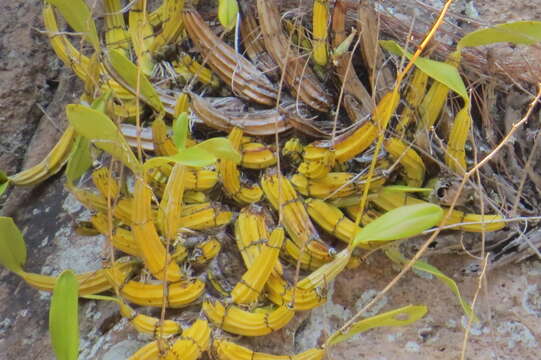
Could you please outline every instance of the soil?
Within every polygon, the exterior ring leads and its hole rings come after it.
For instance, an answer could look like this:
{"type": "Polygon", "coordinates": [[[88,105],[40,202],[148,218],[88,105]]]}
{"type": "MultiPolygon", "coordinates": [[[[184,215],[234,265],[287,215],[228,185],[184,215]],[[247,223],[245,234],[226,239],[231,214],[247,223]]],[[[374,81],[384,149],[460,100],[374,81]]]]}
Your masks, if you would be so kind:
{"type": "MultiPolygon", "coordinates": [[[[428,261],[456,280],[463,296],[471,301],[481,286],[475,309],[481,321],[466,331],[468,323],[455,297],[448,288],[435,279],[412,272],[397,284],[367,315],[409,304],[426,304],[430,309],[428,315],[420,321],[408,327],[376,329],[355,337],[332,349],[328,359],[458,359],[465,348],[465,359],[538,359],[541,340],[541,260],[533,258],[517,263],[510,263],[488,273],[486,281],[480,283],[475,271],[472,276],[465,270],[480,262],[463,254],[445,254],[431,257],[428,261]]],[[[0,168],[10,175],[37,163],[55,143],[66,123],[64,112],[65,104],[76,102],[81,91],[81,83],[59,61],[51,50],[45,35],[41,33],[41,0],[30,0],[22,2],[0,2],[0,157],[0,168]]],[[[104,239],[100,237],[81,237],[73,231],[75,222],[89,215],[63,188],[64,178],[58,175],[35,187],[12,189],[0,198],[2,216],[11,216],[23,231],[28,249],[27,270],[47,274],[56,274],[63,269],[71,268],[78,272],[100,268],[104,239]]],[[[268,337],[247,341],[256,350],[278,353],[295,353],[321,343],[322,339],[341,325],[393,279],[398,270],[386,259],[377,255],[357,269],[345,271],[329,288],[329,300],[327,304],[309,313],[302,314],[287,328],[268,337]]],[[[48,335],[48,308],[50,296],[30,288],[16,276],[0,267],[0,360],[54,359],[48,335]]],[[[120,319],[115,305],[81,299],[81,359],[123,360],[151,338],[136,333],[124,319],[120,319]]],[[[513,20],[541,18],[541,7],[530,1],[479,0],[475,1],[458,1],[452,10],[454,14],[471,16],[481,25],[513,20]]],[[[430,13],[430,7],[440,8],[442,1],[411,1],[405,2],[391,1],[382,3],[403,19],[410,19],[413,8],[430,13]]],[[[527,56],[539,56],[539,47],[532,47],[532,51],[520,57],[531,70],[530,77],[541,73],[527,56]]],[[[466,31],[471,30],[472,23],[467,21],[458,22],[453,23],[466,31]]],[[[508,47],[499,49],[504,54],[511,52],[508,47]]]]}

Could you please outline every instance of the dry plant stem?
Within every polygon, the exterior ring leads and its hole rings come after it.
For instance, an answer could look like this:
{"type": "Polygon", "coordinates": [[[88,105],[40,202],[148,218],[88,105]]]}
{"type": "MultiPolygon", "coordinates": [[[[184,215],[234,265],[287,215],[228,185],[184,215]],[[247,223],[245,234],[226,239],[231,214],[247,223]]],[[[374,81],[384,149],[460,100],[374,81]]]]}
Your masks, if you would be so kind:
{"type": "MultiPolygon", "coordinates": [[[[141,124],[140,111],[138,110],[136,113],[136,132],[137,146],[138,158],[141,163],[143,160],[143,155],[141,137],[141,131],[142,133],[141,124]]],[[[142,70],[141,58],[138,57],[137,62],[137,68],[136,91],[136,109],[141,109],[140,108],[140,93],[142,70]]],[[[143,21],[146,21],[147,11],[146,13],[147,5],[147,0],[143,0],[143,9],[145,9],[143,12],[143,21]]],[[[142,31],[141,24],[138,24],[139,31],[142,31]]],[[[138,45],[142,48],[143,43],[138,45]]],[[[140,41],[143,42],[143,38],[141,37],[140,41]]]]}
{"type": "MultiPolygon", "coordinates": [[[[486,290],[486,272],[488,267],[488,263],[489,253],[483,259],[482,271],[479,277],[478,285],[472,301],[471,307],[473,312],[474,311],[477,300],[481,290],[483,288],[483,284],[485,285],[484,287],[486,290]]],[[[467,345],[470,332],[473,321],[473,317],[469,317],[468,322],[464,336],[463,344],[462,349],[461,356],[460,360],[464,360],[466,355],[467,345]]]]}
{"type": "MultiPolygon", "coordinates": [[[[539,83],[537,95],[530,104],[527,112],[521,120],[514,124],[509,132],[495,149],[484,158],[470,170],[464,174],[463,178],[455,195],[447,213],[442,222],[446,222],[450,216],[451,212],[454,208],[466,183],[473,174],[495,156],[496,153],[509,142],[513,135],[528,119],[533,111],[535,105],[541,97],[541,83],[539,83]]],[[[359,317],[380,300],[412,267],[424,254],[435,239],[439,234],[441,230],[438,228],[422,246],[412,259],[408,262],[396,277],[366,305],[338,330],[338,333],[343,333],[354,323],[359,319],[359,317]]]]}
{"type": "Polygon", "coordinates": [[[504,223],[518,222],[537,221],[541,220],[541,216],[532,216],[530,217],[517,217],[505,219],[492,220],[488,220],[472,222],[463,222],[451,224],[451,225],[442,226],[432,229],[426,230],[421,234],[429,234],[438,231],[446,230],[451,229],[462,226],[469,225],[473,225],[488,224],[506,222],[504,223]]]}
{"type": "MultiPolygon", "coordinates": [[[[478,186],[478,194],[480,202],[480,210],[482,218],[484,221],[485,209],[485,204],[484,199],[485,201],[484,193],[482,190],[482,186],[480,172],[476,170],[476,178],[478,186]]],[[[485,231],[486,228],[484,224],[482,226],[483,230],[481,233],[481,252],[480,256],[482,259],[485,255],[486,235],[485,231]]],[[[477,145],[475,141],[475,137],[470,132],[471,143],[472,141],[475,163],[476,165],[478,162],[478,154],[479,154],[477,145]]],[[[464,246],[462,247],[466,250],[464,246]]]]}
{"type": "Polygon", "coordinates": [[[518,206],[525,182],[528,176],[528,173],[533,170],[532,164],[534,157],[538,155],[537,153],[537,148],[539,144],[539,140],[541,139],[540,134],[539,130],[535,138],[534,143],[523,170],[517,191],[516,195],[511,212],[511,216],[516,216],[518,206]]]}
{"type": "MultiPolygon", "coordinates": [[[[398,73],[393,91],[399,91],[401,83],[403,79],[414,64],[415,60],[420,56],[424,49],[429,43],[434,36],[438,28],[442,23],[445,15],[453,0],[448,0],[442,9],[439,16],[421,44],[413,55],[411,60],[409,61],[404,69],[398,73]]],[[[359,212],[355,221],[355,225],[359,226],[365,208],[370,187],[370,182],[372,178],[377,160],[377,155],[380,151],[384,135],[384,129],[380,129],[380,132],[376,146],[375,154],[371,162],[368,177],[368,184],[364,189],[359,208],[359,212]]]]}
{"type": "MultiPolygon", "coordinates": [[[[111,264],[111,267],[114,267],[115,261],[115,257],[114,252],[115,252],[113,244],[113,221],[111,195],[111,187],[109,185],[106,198],[107,202],[107,219],[108,223],[107,236],[107,242],[109,253],[110,260],[111,264]]],[[[110,184],[112,181],[112,172],[114,161],[111,161],[109,168],[109,174],[108,183],[110,184]]],[[[113,288],[117,297],[119,296],[119,289],[114,285],[113,288]]]]}
{"type": "Polygon", "coordinates": [[[354,45],[349,57],[344,75],[344,80],[341,87],[337,104],[337,109],[334,117],[333,124],[331,139],[331,143],[334,147],[335,142],[339,112],[342,102],[348,77],[352,68],[352,63],[353,55],[358,47],[360,43],[360,37],[358,34],[357,39],[354,45]]]}

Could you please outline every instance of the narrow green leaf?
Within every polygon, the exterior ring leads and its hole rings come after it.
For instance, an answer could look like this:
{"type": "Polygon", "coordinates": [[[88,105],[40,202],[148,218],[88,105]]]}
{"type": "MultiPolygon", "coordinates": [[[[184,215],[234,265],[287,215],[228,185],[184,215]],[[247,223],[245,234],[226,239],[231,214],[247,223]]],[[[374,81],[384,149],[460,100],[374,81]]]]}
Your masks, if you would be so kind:
{"type": "Polygon", "coordinates": [[[58,360],[77,360],[79,351],[79,334],[78,311],[78,289],[79,285],[74,273],[70,270],[65,270],[58,278],[52,295],[49,316],[49,328],[53,349],[58,360]]]}
{"type": "Polygon", "coordinates": [[[92,105],[91,103],[91,108],[100,112],[104,113],[106,112],[107,104],[112,94],[112,90],[110,89],[109,89],[101,95],[93,100],[92,105]]]}
{"type": "Polygon", "coordinates": [[[346,52],[348,51],[354,39],[357,34],[356,30],[354,29],[352,33],[348,35],[348,37],[341,42],[333,51],[332,53],[333,57],[337,58],[341,56],[346,52]]]}
{"type": "Polygon", "coordinates": [[[155,157],[150,159],[145,162],[144,167],[146,170],[171,162],[173,162],[188,166],[198,167],[202,167],[212,165],[217,161],[217,157],[212,154],[204,149],[192,147],[179,152],[173,156],[155,157]]]}
{"type": "Polygon", "coordinates": [[[185,149],[189,131],[189,120],[187,112],[182,112],[173,123],[173,135],[172,140],[179,150],[185,149]]]}
{"type": "Polygon", "coordinates": [[[216,158],[230,160],[238,164],[241,160],[241,154],[235,149],[233,147],[229,139],[220,137],[216,137],[204,141],[190,148],[203,149],[214,155],[216,158]]]}
{"type": "Polygon", "coordinates": [[[427,203],[403,206],[392,210],[379,217],[364,227],[356,236],[353,243],[353,246],[375,242],[386,242],[406,238],[420,234],[423,231],[439,223],[443,215],[443,211],[438,205],[427,203]]]}
{"type": "Polygon", "coordinates": [[[327,343],[329,345],[337,344],[351,338],[353,335],[364,332],[373,328],[379,327],[402,326],[406,326],[422,318],[427,312],[427,307],[423,305],[409,305],[404,307],[358,321],[345,333],[334,333],[329,339],[327,343]]]}
{"type": "Polygon", "coordinates": [[[83,33],[86,38],[96,50],[99,50],[99,39],[95,24],[93,20],[91,11],[83,0],[46,0],[58,9],[68,24],[77,32],[83,33]]]}
{"type": "MultiPolygon", "coordinates": [[[[473,317],[473,320],[477,322],[478,320],[470,304],[463,299],[460,293],[460,291],[455,281],[444,274],[440,270],[433,266],[423,261],[419,260],[413,265],[414,269],[428,273],[436,277],[448,287],[454,293],[458,300],[465,314],[469,317],[473,317]]],[[[393,262],[401,264],[405,264],[409,262],[396,248],[389,248],[385,250],[385,253],[393,262]]]]}
{"type": "Polygon", "coordinates": [[[108,153],[128,167],[135,173],[141,171],[141,165],[133,153],[126,140],[112,120],[104,114],[98,111],[82,105],[70,104],[66,106],[67,118],[71,125],[75,127],[77,133],[91,141],[94,145],[108,153]]]}
{"type": "Polygon", "coordinates": [[[231,30],[235,27],[237,19],[237,15],[239,11],[237,0],[219,0],[218,18],[223,27],[227,30],[231,30]]]}
{"type": "Polygon", "coordinates": [[[72,183],[83,175],[92,165],[92,158],[90,152],[90,143],[88,139],[79,135],[75,138],[73,149],[69,157],[66,169],[66,176],[69,182],[72,183]]]}
{"type": "Polygon", "coordinates": [[[458,43],[457,48],[459,51],[466,47],[470,47],[486,45],[502,42],[509,42],[517,44],[531,45],[541,41],[541,22],[537,21],[520,21],[510,23],[502,24],[487,28],[474,31],[464,36],[458,43]]]}
{"type": "Polygon", "coordinates": [[[230,139],[217,137],[206,140],[194,146],[180,151],[176,155],[161,157],[155,157],[146,161],[144,165],[145,169],[153,168],[161,165],[165,163],[173,162],[188,166],[201,167],[212,165],[219,159],[227,159],[239,163],[241,159],[240,153],[234,149],[229,140],[230,139]]]}
{"type": "Polygon", "coordinates": [[[401,185],[392,185],[384,187],[384,191],[405,192],[429,192],[433,191],[433,188],[429,188],[413,187],[401,185]]]}
{"type": "Polygon", "coordinates": [[[19,229],[10,217],[0,217],[0,264],[4,266],[9,270],[16,273],[21,271],[26,261],[27,253],[24,239],[19,229]]]}
{"type": "MultiPolygon", "coordinates": [[[[66,176],[69,182],[72,183],[84,174],[92,165],[92,158],[90,148],[90,141],[86,138],[78,134],[74,142],[73,149],[69,157],[66,169],[66,176]]],[[[91,108],[105,114],[107,104],[112,94],[112,90],[108,90],[92,102],[91,108]]]]}
{"type": "Polygon", "coordinates": [[[423,261],[419,260],[412,266],[417,270],[426,272],[433,275],[446,285],[456,296],[465,314],[469,317],[473,316],[475,321],[478,321],[472,309],[470,304],[463,299],[460,293],[460,291],[455,281],[444,274],[440,270],[433,266],[423,261]]]}
{"type": "MultiPolygon", "coordinates": [[[[468,94],[466,88],[457,68],[449,64],[432,60],[424,57],[418,57],[415,62],[415,65],[422,71],[432,78],[442,83],[457,93],[466,101],[468,101],[468,94]]],[[[393,40],[381,40],[380,45],[388,51],[396,55],[404,56],[411,60],[413,55],[405,50],[393,40]]],[[[460,56],[454,53],[450,56],[460,56]]]]}
{"type": "Polygon", "coordinates": [[[143,72],[138,72],[136,65],[123,55],[121,51],[117,50],[109,50],[109,55],[112,66],[116,72],[133,90],[137,89],[138,75],[139,77],[139,84],[140,94],[147,103],[159,112],[165,111],[163,105],[157,93],[152,84],[148,79],[143,72]]]}
{"type": "Polygon", "coordinates": [[[0,170],[0,197],[5,192],[8,187],[10,182],[8,177],[7,176],[4,172],[0,170]]]}

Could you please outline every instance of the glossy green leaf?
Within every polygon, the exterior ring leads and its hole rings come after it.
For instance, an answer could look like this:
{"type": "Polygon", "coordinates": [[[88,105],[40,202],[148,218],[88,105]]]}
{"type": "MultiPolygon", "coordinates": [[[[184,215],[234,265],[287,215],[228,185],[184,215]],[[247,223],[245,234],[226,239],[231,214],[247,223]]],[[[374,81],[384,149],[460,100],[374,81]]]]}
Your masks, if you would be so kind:
{"type": "Polygon", "coordinates": [[[73,149],[70,155],[67,163],[66,172],[66,176],[68,181],[72,183],[83,175],[92,165],[92,158],[90,152],[90,141],[86,138],[78,135],[74,142],[73,149]]]}
{"type": "Polygon", "coordinates": [[[97,147],[105,151],[128,167],[135,173],[141,171],[141,165],[133,153],[126,140],[112,120],[104,114],[98,111],[82,105],[70,104],[66,106],[67,118],[71,125],[75,127],[77,133],[91,141],[97,147]]]}
{"type": "Polygon", "coordinates": [[[389,186],[384,187],[384,191],[405,192],[409,193],[410,192],[430,192],[434,190],[431,188],[413,187],[402,185],[391,185],[389,186]]]}
{"type": "Polygon", "coordinates": [[[218,14],[218,18],[223,27],[227,30],[231,30],[235,27],[239,10],[237,0],[219,0],[218,14]]]}
{"type": "Polygon", "coordinates": [[[0,197],[5,192],[8,187],[10,182],[8,177],[7,176],[4,172],[0,170],[0,197]]]}
{"type": "Polygon", "coordinates": [[[188,136],[189,132],[189,120],[187,112],[182,112],[173,123],[173,133],[172,140],[179,150],[185,149],[188,136]]]}
{"type": "Polygon", "coordinates": [[[21,272],[26,260],[27,254],[26,247],[23,236],[11,217],[0,217],[0,264],[4,266],[9,270],[16,273],[21,272]]]}
{"type": "MultiPolygon", "coordinates": [[[[468,94],[466,88],[457,68],[449,64],[432,60],[424,57],[418,57],[415,61],[415,65],[422,71],[432,78],[445,85],[460,95],[466,101],[468,101],[468,94]]],[[[380,43],[383,48],[392,53],[399,56],[404,56],[411,60],[413,55],[405,50],[393,40],[381,40],[380,43]]],[[[453,53],[451,56],[459,56],[453,53]]]]}
{"type": "MultiPolygon", "coordinates": [[[[478,321],[478,320],[473,311],[470,304],[463,299],[460,293],[460,291],[455,281],[444,274],[440,270],[433,266],[423,261],[419,260],[413,265],[414,269],[428,273],[434,276],[444,283],[456,296],[465,314],[469,317],[473,317],[474,321],[478,321]]],[[[385,253],[393,262],[401,264],[405,264],[409,262],[396,248],[389,248],[385,250],[385,253]]]]}
{"type": "Polygon", "coordinates": [[[438,205],[427,203],[403,206],[387,212],[370,223],[357,233],[353,242],[354,246],[376,242],[386,242],[406,238],[417,235],[429,228],[439,223],[443,215],[443,210],[438,205]]]}
{"type": "Polygon", "coordinates": [[[176,154],[171,156],[155,157],[146,161],[144,165],[145,169],[154,168],[166,163],[173,162],[188,166],[201,167],[212,165],[219,159],[227,159],[239,163],[241,159],[240,153],[232,147],[232,146],[228,138],[217,138],[209,139],[189,148],[180,151],[176,154]]]}
{"type": "Polygon", "coordinates": [[[520,44],[531,45],[541,41],[541,22],[537,21],[519,21],[517,22],[509,23],[497,25],[489,28],[481,29],[472,32],[466,35],[458,42],[457,49],[461,50],[466,47],[470,47],[479,46],[502,42],[510,42],[516,44],[520,44]]]}
{"type": "Polygon", "coordinates": [[[46,0],[58,9],[66,21],[75,31],[83,34],[97,51],[99,48],[99,39],[95,24],[92,17],[92,14],[85,1],[81,0],[46,0]]]}
{"type": "Polygon", "coordinates": [[[120,50],[109,50],[109,55],[110,61],[115,71],[126,83],[134,92],[137,88],[138,82],[138,75],[139,77],[139,86],[140,94],[145,101],[157,111],[160,112],[164,111],[163,105],[159,97],[152,84],[145,75],[144,73],[137,70],[137,66],[124,56],[120,50]]]}
{"type": "Polygon", "coordinates": [[[328,341],[328,345],[333,345],[344,341],[352,337],[353,335],[364,332],[373,328],[381,327],[400,326],[406,326],[422,318],[428,311],[427,307],[423,305],[410,305],[390,311],[368,318],[359,321],[353,324],[347,332],[343,333],[336,333],[331,336],[328,341]]]}
{"type": "Polygon", "coordinates": [[[78,311],[78,291],[79,285],[74,273],[70,270],[66,270],[57,279],[52,296],[49,317],[49,327],[52,345],[55,355],[58,360],[77,360],[79,351],[79,334],[78,311]]]}
{"type": "Polygon", "coordinates": [[[203,141],[192,148],[203,149],[214,155],[216,158],[221,159],[230,160],[238,164],[241,160],[241,154],[237,150],[233,148],[230,141],[226,138],[216,137],[203,141]]]}
{"type": "Polygon", "coordinates": [[[215,163],[217,159],[214,155],[203,149],[199,149],[193,147],[180,151],[176,154],[171,156],[155,157],[150,159],[145,162],[144,167],[146,170],[153,168],[172,162],[177,163],[188,166],[198,167],[202,167],[211,165],[215,163]]]}

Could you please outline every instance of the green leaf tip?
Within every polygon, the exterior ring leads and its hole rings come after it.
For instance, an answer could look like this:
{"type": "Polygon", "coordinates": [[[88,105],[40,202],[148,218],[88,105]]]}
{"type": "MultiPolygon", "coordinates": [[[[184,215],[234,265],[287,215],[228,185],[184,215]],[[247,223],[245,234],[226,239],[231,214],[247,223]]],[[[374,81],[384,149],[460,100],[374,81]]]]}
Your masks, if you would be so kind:
{"type": "Polygon", "coordinates": [[[185,149],[189,131],[189,118],[187,112],[182,112],[173,123],[173,135],[172,140],[179,150],[185,149]]]}
{"type": "Polygon", "coordinates": [[[379,217],[364,227],[355,237],[353,244],[355,246],[362,244],[369,244],[375,242],[384,242],[397,240],[414,236],[419,234],[423,231],[439,223],[443,215],[443,209],[435,204],[425,203],[419,204],[403,206],[392,210],[379,217]]]}
{"type": "Polygon", "coordinates": [[[219,0],[218,14],[218,18],[223,27],[227,30],[231,30],[235,27],[239,10],[237,0],[219,0]]]}
{"type": "MultiPolygon", "coordinates": [[[[446,63],[436,61],[423,57],[418,57],[414,63],[418,68],[432,78],[450,88],[458,94],[468,103],[468,94],[463,81],[456,67],[446,63]]],[[[410,60],[411,60],[413,55],[404,49],[394,41],[390,40],[381,40],[380,43],[383,48],[392,53],[399,56],[404,56],[410,60]]],[[[459,54],[452,54],[453,58],[459,56],[459,54]]]]}
{"type": "Polygon", "coordinates": [[[10,181],[8,177],[4,172],[0,170],[0,196],[2,196],[2,195],[7,189],[9,187],[10,181]]]}
{"type": "Polygon", "coordinates": [[[27,251],[23,236],[19,229],[14,222],[12,218],[8,217],[0,217],[0,264],[4,266],[9,270],[16,273],[21,272],[27,257],[27,251]]]}
{"type": "Polygon", "coordinates": [[[75,275],[72,270],[65,270],[58,278],[53,292],[49,314],[49,328],[53,349],[58,360],[77,360],[79,351],[79,334],[78,311],[78,291],[79,285],[75,275]]]}
{"type": "Polygon", "coordinates": [[[487,28],[474,31],[464,36],[458,43],[457,48],[459,51],[466,47],[471,47],[487,45],[502,42],[509,42],[516,44],[532,45],[538,42],[541,42],[541,22],[537,21],[517,21],[519,22],[506,23],[487,28]]]}
{"type": "Polygon", "coordinates": [[[93,47],[98,51],[100,47],[98,33],[91,12],[84,0],[47,0],[48,2],[56,7],[70,26],[76,31],[83,34],[93,47]]]}
{"type": "Polygon", "coordinates": [[[211,138],[191,147],[181,150],[176,154],[171,156],[155,157],[146,161],[144,165],[146,170],[171,162],[178,163],[186,166],[201,167],[208,166],[213,164],[220,159],[226,159],[239,163],[241,159],[240,153],[234,149],[229,140],[230,139],[217,137],[218,138],[211,138]]]}
{"type": "Polygon", "coordinates": [[[381,327],[400,326],[406,326],[422,318],[427,313],[428,309],[425,305],[409,305],[404,307],[386,312],[372,317],[361,320],[353,324],[348,331],[341,333],[336,333],[332,335],[327,342],[328,345],[334,345],[344,341],[359,333],[367,331],[373,328],[381,327]]]}
{"type": "Polygon", "coordinates": [[[141,172],[141,165],[135,156],[126,140],[118,128],[108,116],[101,112],[83,105],[70,104],[66,106],[66,112],[69,123],[73,126],[78,134],[86,138],[90,141],[97,147],[107,152],[112,156],[120,161],[135,173],[141,172]]]}
{"type": "MultiPolygon", "coordinates": [[[[457,298],[464,312],[469,318],[473,318],[473,321],[477,322],[478,320],[470,304],[464,300],[455,281],[441,272],[440,270],[424,261],[418,260],[413,264],[413,268],[419,271],[425,272],[434,276],[437,278],[450,289],[457,298]]],[[[386,256],[394,262],[403,265],[409,262],[396,247],[390,247],[385,250],[386,256]]]]}
{"type": "Polygon", "coordinates": [[[132,62],[118,50],[109,50],[109,59],[115,71],[131,89],[130,91],[134,91],[139,88],[140,94],[146,102],[158,112],[164,112],[164,107],[157,92],[150,81],[143,72],[138,70],[137,66],[132,62]]]}

